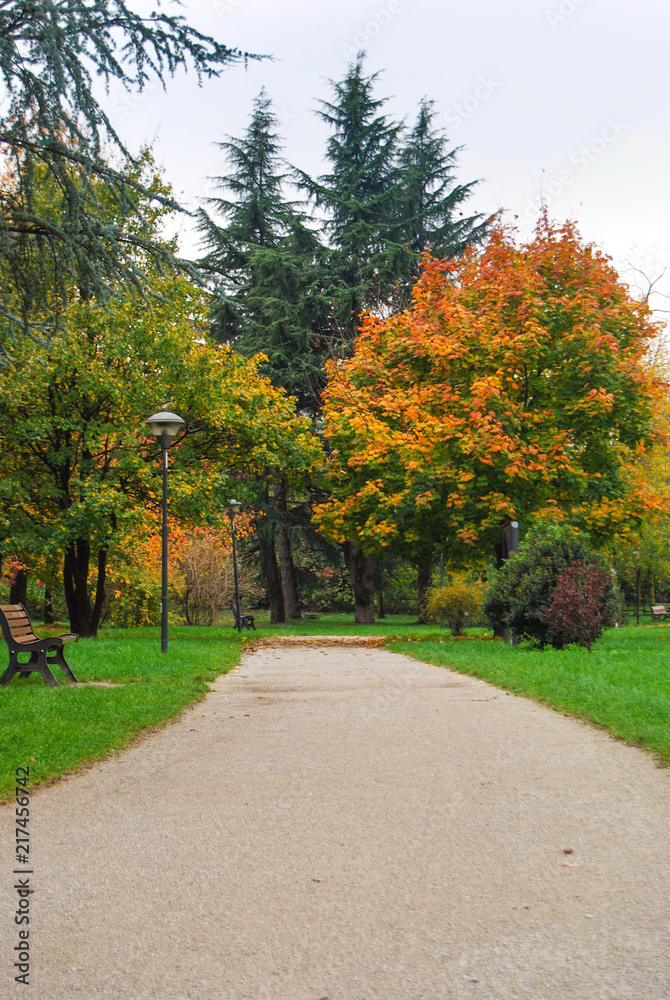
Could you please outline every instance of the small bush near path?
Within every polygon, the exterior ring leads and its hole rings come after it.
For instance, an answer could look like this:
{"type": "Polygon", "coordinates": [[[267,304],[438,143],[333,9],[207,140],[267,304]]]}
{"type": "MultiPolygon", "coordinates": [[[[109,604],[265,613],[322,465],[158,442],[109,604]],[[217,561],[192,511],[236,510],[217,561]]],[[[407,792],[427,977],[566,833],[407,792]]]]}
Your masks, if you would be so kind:
{"type": "Polygon", "coordinates": [[[426,608],[427,618],[432,621],[442,619],[455,636],[461,636],[468,624],[474,622],[482,601],[482,591],[480,587],[472,583],[462,576],[455,576],[449,584],[441,588],[434,589],[429,592],[426,608]]]}
{"type": "Polygon", "coordinates": [[[612,584],[611,576],[604,570],[576,561],[564,569],[559,575],[550,605],[542,617],[548,627],[547,635],[550,644],[559,650],[571,644],[577,644],[590,650],[597,639],[601,636],[606,625],[611,624],[607,608],[606,595],[612,584]]]}
{"type": "Polygon", "coordinates": [[[582,718],[606,729],[614,736],[655,752],[665,765],[670,765],[670,628],[663,627],[638,629],[632,628],[609,629],[594,646],[591,653],[575,645],[561,650],[506,646],[499,640],[476,639],[445,641],[434,637],[412,642],[393,642],[389,648],[428,663],[445,666],[490,682],[503,689],[535,699],[566,714],[582,718]]]}

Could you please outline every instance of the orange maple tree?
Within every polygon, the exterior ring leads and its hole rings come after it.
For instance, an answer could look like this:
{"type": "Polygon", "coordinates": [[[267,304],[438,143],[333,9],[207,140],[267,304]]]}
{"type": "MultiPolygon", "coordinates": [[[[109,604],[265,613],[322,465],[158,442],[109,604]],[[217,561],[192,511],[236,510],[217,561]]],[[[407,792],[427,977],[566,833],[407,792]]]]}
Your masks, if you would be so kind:
{"type": "Polygon", "coordinates": [[[352,542],[368,554],[390,550],[418,561],[442,547],[457,561],[477,546],[498,538],[501,523],[510,518],[529,519],[553,513],[607,535],[661,500],[651,495],[632,471],[634,457],[653,440],[652,413],[663,387],[643,362],[651,338],[658,334],[646,305],[633,299],[604,254],[581,240],[573,224],[556,225],[542,217],[532,240],[519,246],[511,229],[498,228],[483,253],[472,252],[458,263],[427,259],[408,311],[387,319],[364,317],[352,359],[331,363],[325,398],[325,429],[332,451],[332,496],[316,509],[316,522],[333,539],[352,542]]]}

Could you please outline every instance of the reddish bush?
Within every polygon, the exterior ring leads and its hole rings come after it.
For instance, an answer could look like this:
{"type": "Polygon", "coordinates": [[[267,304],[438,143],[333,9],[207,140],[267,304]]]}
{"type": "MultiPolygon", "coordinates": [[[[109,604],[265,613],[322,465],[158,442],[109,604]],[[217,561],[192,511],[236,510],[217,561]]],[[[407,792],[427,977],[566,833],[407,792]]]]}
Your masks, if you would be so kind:
{"type": "Polygon", "coordinates": [[[584,646],[590,651],[593,644],[601,635],[604,628],[612,624],[607,594],[611,581],[608,572],[578,560],[566,567],[559,575],[551,603],[543,613],[542,618],[547,627],[547,637],[550,644],[559,649],[572,643],[584,646]]]}

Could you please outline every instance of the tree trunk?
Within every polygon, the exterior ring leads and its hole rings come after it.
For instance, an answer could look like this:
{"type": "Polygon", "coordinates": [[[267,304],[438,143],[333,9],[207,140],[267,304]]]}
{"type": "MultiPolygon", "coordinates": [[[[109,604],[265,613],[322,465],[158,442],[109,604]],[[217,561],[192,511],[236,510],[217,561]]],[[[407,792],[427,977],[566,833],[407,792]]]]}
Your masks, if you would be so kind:
{"type": "MultiPolygon", "coordinates": [[[[300,604],[295,566],[293,559],[289,532],[286,526],[282,525],[279,529],[278,538],[278,548],[280,572],[285,614],[289,620],[301,619],[300,604]]],[[[276,509],[286,515],[288,506],[286,486],[283,482],[276,493],[276,509]]]]}
{"type": "Polygon", "coordinates": [[[426,607],[427,595],[432,583],[433,560],[432,556],[419,566],[418,573],[418,618],[420,623],[427,624],[426,607]]]}
{"type": "Polygon", "coordinates": [[[9,604],[26,604],[27,596],[27,587],[28,573],[26,569],[18,569],[14,581],[10,587],[9,604]]]}
{"type": "Polygon", "coordinates": [[[289,534],[286,528],[279,528],[278,543],[280,574],[286,617],[290,619],[300,619],[301,615],[296,572],[292,554],[289,534]]]}
{"type": "Polygon", "coordinates": [[[374,588],[377,565],[377,558],[365,556],[355,544],[350,542],[345,542],[343,546],[345,562],[349,571],[355,602],[355,622],[361,624],[375,623],[374,595],[374,588]]]}
{"type": "Polygon", "coordinates": [[[45,586],[44,591],[43,620],[45,625],[50,625],[54,623],[54,616],[52,598],[52,592],[50,587],[45,586]]]}
{"type": "Polygon", "coordinates": [[[270,607],[270,624],[285,622],[285,609],[281,581],[274,545],[274,540],[260,539],[261,566],[266,588],[266,594],[270,607]]]}
{"type": "Polygon", "coordinates": [[[104,591],[106,572],[106,549],[102,548],[98,551],[96,593],[94,606],[92,608],[88,586],[88,580],[91,550],[90,543],[85,539],[78,539],[69,545],[64,558],[63,577],[65,598],[68,610],[71,631],[82,637],[96,637],[104,601],[104,591]]]}
{"type": "Polygon", "coordinates": [[[383,590],[380,589],[378,592],[378,617],[383,620],[386,617],[384,605],[384,599],[383,590]]]}

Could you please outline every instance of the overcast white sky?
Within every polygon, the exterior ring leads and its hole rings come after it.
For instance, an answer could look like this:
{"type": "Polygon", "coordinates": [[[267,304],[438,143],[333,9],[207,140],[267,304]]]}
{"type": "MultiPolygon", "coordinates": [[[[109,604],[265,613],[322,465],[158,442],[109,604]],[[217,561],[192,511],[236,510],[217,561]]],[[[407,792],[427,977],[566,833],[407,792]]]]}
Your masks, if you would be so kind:
{"type": "MultiPolygon", "coordinates": [[[[367,71],[382,71],[377,94],[390,97],[388,113],[411,119],[421,96],[435,99],[452,144],[461,146],[459,182],[482,179],[471,206],[483,212],[505,208],[526,235],[532,228],[542,190],[553,217],[577,219],[583,236],[601,245],[619,264],[632,252],[656,275],[670,260],[670,4],[665,0],[473,0],[453,4],[441,0],[184,0],[183,12],[193,25],[233,47],[274,55],[275,61],[234,68],[199,88],[194,78],[181,76],[170,82],[166,95],[156,86],[137,98],[115,90],[105,101],[121,134],[134,149],[149,140],[178,196],[191,206],[212,190],[207,177],[223,172],[223,161],[213,142],[244,130],[253,99],[264,85],[275,102],[284,134],[287,160],[310,172],[320,173],[326,131],[313,113],[318,99],[330,97],[329,78],[340,79],[358,49],[368,50],[367,71]]],[[[197,243],[187,223],[182,225],[182,251],[195,255],[197,243]]]]}

